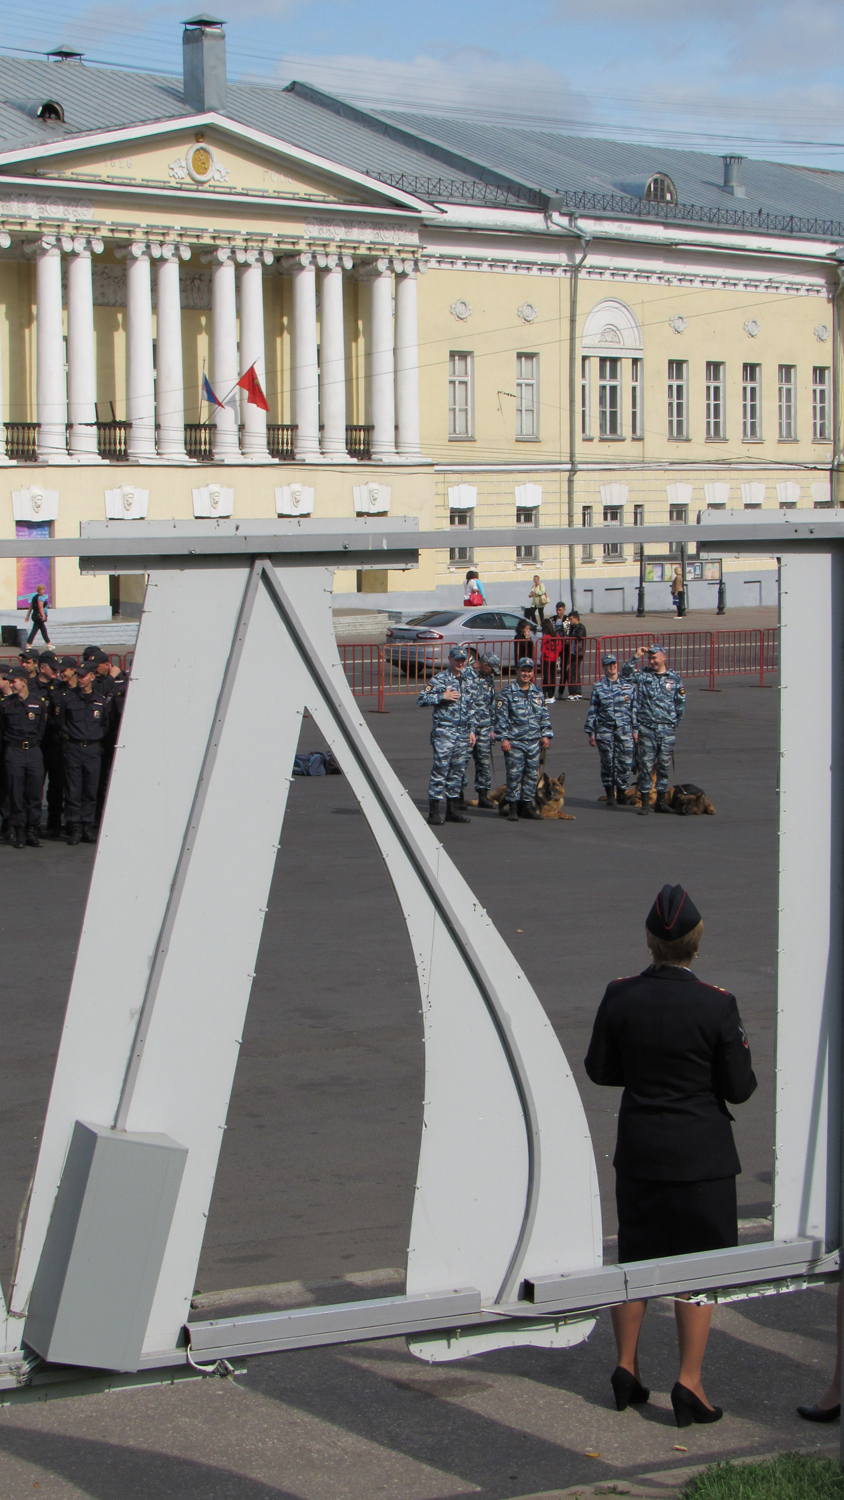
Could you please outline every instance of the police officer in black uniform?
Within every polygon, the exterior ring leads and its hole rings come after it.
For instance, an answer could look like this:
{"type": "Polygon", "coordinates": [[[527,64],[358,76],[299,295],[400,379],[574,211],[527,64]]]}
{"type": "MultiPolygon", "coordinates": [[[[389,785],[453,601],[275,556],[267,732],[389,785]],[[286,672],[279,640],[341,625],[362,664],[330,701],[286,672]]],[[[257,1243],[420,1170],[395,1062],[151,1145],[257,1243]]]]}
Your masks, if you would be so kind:
{"type": "Polygon", "coordinates": [[[76,670],[77,684],[65,693],[60,708],[59,721],[64,747],[65,814],[69,845],[96,842],[95,820],[103,741],[109,726],[111,714],[110,701],[95,688],[96,667],[92,661],[83,662],[76,670]]]}
{"type": "Polygon", "coordinates": [[[41,847],[40,833],[42,791],[44,778],[43,761],[40,747],[47,716],[46,700],[38,688],[32,685],[25,666],[17,665],[11,669],[12,692],[0,702],[0,727],[8,793],[11,840],[13,848],[41,847]]]}
{"type": "Polygon", "coordinates": [[[63,781],[63,765],[62,742],[58,724],[58,709],[62,687],[57,656],[52,650],[41,653],[38,665],[37,683],[46,700],[47,710],[47,719],[41,747],[46,779],[47,835],[49,839],[60,839],[62,831],[63,781]]]}
{"type": "MultiPolygon", "coordinates": [[[[734,1247],[738,1242],[736,1176],[740,1169],[726,1103],[744,1103],[757,1087],[735,997],[723,989],[697,981],[690,969],[704,931],[699,912],[683,887],[664,885],[646,919],[646,938],[654,962],[641,974],[609,984],[597,1014],[584,1067],[593,1083],[623,1087],[615,1157],[619,1263],[734,1247]]],[[[677,1426],[717,1421],[723,1413],[705,1399],[700,1374],[712,1308],[675,1300],[681,1371],[671,1394],[677,1426]]],[[[619,1363],[611,1378],[619,1411],[648,1399],[649,1392],[639,1381],[637,1348],[647,1301],[631,1301],[612,1309],[619,1363]]]]}
{"type": "Polygon", "coordinates": [[[98,790],[96,822],[98,826],[101,819],[111,771],[128,682],[125,671],[113,669],[110,657],[99,649],[89,657],[96,667],[95,689],[110,699],[111,711],[109,730],[103,742],[103,749],[98,790]]]}

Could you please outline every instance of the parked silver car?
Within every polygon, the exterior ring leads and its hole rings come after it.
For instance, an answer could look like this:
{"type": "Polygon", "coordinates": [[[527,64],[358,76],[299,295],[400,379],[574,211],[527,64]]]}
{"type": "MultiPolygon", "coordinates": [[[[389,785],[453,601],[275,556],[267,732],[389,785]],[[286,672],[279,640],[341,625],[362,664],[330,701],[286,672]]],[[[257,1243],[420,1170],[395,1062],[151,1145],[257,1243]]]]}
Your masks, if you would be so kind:
{"type": "MultiPolygon", "coordinates": [[[[507,669],[515,658],[513,645],[516,627],[525,618],[514,610],[476,607],[457,610],[431,610],[415,616],[401,625],[394,625],[386,631],[386,661],[403,672],[425,674],[445,664],[451,644],[462,644],[467,650],[482,651],[487,646],[501,657],[502,669],[507,669]]],[[[539,633],[534,623],[530,622],[531,637],[534,641],[539,633]]]]}

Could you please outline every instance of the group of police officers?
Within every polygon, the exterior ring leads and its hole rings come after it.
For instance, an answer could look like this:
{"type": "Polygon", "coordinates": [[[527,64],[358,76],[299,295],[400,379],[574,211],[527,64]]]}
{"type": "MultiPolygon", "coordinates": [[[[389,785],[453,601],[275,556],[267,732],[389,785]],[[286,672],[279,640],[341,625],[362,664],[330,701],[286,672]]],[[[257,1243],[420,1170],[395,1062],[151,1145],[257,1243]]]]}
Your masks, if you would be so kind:
{"type": "MultiPolygon", "coordinates": [[[[471,754],[475,763],[475,784],[480,808],[493,809],[491,750],[496,738],[501,744],[506,764],[506,797],[509,821],[542,818],[536,800],[541,751],[549,746],[553,734],[545,694],[535,681],[533,660],[525,656],[517,662],[515,680],[497,694],[496,677],[502,666],[496,653],[481,653],[470,663],[465,649],[457,644],[450,649],[447,667],[436,673],[418,697],[418,705],[433,707],[432,731],[433,763],[428,791],[430,824],[470,822],[463,812],[467,764],[471,754]]],[[[636,763],[642,804],[638,814],[647,816],[655,771],[656,812],[670,812],[666,799],[677,727],[685,709],[685,691],[679,674],[668,667],[663,644],[641,647],[620,669],[615,654],[602,656],[603,677],[593,688],[585,728],[590,744],[599,750],[601,775],[608,810],[622,804],[636,763]]]]}
{"type": "Polygon", "coordinates": [[[54,651],[24,650],[16,664],[0,668],[0,836],[17,849],[41,846],[41,820],[46,780],[47,836],[55,840],[65,836],[69,845],[96,841],[128,678],[98,646],[87,647],[80,662],[74,657],[58,658],[54,651]]]}

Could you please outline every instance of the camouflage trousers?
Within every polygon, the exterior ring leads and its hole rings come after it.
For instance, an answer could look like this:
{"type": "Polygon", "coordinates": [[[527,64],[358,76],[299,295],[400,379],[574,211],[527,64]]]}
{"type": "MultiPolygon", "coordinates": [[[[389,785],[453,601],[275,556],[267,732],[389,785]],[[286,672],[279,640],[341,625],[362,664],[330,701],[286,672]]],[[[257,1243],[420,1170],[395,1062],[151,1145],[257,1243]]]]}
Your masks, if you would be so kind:
{"type": "Polygon", "coordinates": [[[637,744],[638,758],[638,786],[641,793],[650,793],[652,772],[656,767],[656,790],[658,793],[667,791],[672,769],[672,760],[676,737],[674,728],[660,728],[644,727],[640,725],[637,744]]]}
{"type": "Polygon", "coordinates": [[[520,801],[531,802],[535,799],[537,787],[541,749],[540,740],[538,739],[528,744],[514,740],[510,740],[511,748],[509,753],[505,752],[507,801],[512,804],[520,801]]]}
{"type": "Polygon", "coordinates": [[[602,785],[607,789],[614,787],[626,789],[631,776],[634,756],[634,742],[631,734],[610,730],[597,730],[595,736],[600,758],[600,768],[602,785]]]}
{"type": "Polygon", "coordinates": [[[468,733],[456,733],[451,727],[432,730],[433,763],[428,790],[429,800],[438,801],[444,796],[448,799],[460,799],[466,765],[470,751],[468,733]]]}
{"type": "MultiPolygon", "coordinates": [[[[491,747],[488,730],[481,730],[474,746],[469,753],[470,757],[474,760],[474,785],[477,792],[488,793],[492,785],[491,747]]],[[[468,764],[468,758],[463,779],[464,789],[467,782],[468,764]]]]}

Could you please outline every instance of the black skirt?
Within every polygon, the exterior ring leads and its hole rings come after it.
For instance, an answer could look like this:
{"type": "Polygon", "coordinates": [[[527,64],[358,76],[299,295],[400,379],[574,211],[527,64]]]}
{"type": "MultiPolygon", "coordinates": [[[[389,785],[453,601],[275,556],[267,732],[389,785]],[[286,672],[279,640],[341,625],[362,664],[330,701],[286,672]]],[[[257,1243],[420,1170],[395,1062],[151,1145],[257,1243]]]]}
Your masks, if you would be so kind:
{"type": "Polygon", "coordinates": [[[694,1182],[639,1179],[616,1173],[616,1197],[618,1217],[618,1261],[622,1263],[733,1247],[738,1244],[736,1181],[734,1176],[711,1180],[694,1182]]]}

